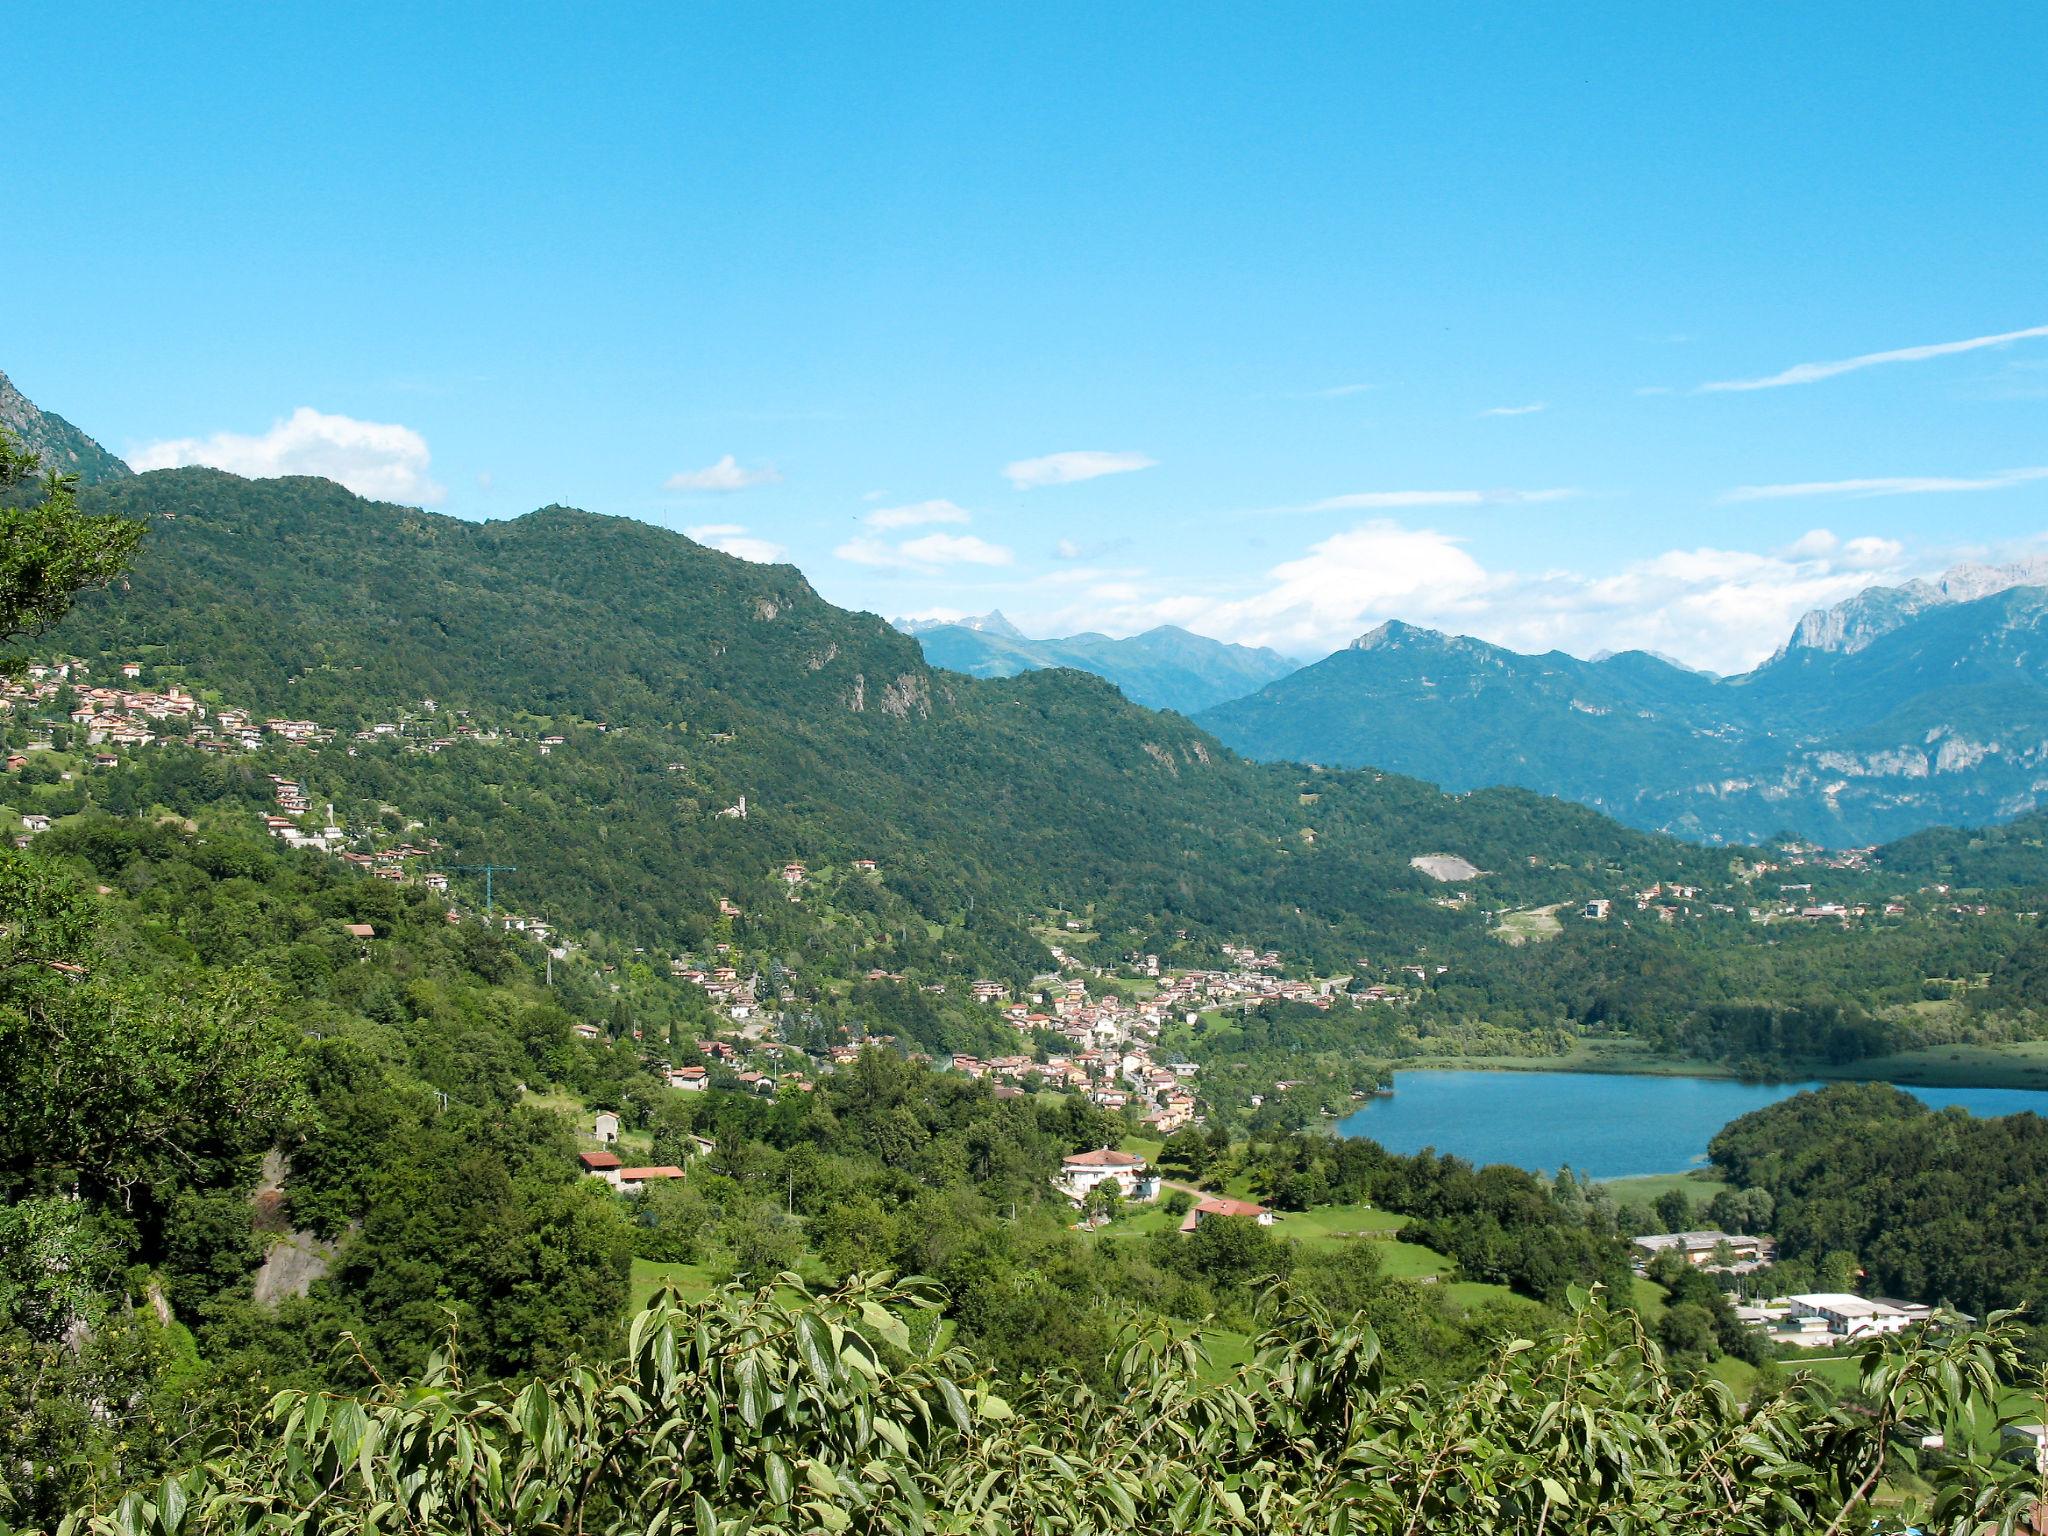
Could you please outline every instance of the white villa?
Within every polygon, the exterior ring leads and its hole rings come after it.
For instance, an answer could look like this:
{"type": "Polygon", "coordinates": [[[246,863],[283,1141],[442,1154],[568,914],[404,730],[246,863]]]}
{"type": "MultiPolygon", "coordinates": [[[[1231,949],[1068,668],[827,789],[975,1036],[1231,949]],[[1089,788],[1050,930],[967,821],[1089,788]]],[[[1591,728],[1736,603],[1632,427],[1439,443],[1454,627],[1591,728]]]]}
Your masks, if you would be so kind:
{"type": "Polygon", "coordinates": [[[1106,1182],[1115,1182],[1124,1198],[1142,1201],[1156,1199],[1160,1181],[1143,1156],[1105,1148],[1065,1157],[1056,1182],[1061,1191],[1078,1204],[1095,1188],[1106,1182]]]}
{"type": "Polygon", "coordinates": [[[1916,1323],[1925,1321],[1931,1314],[1932,1308],[1916,1304],[1901,1305],[1844,1293],[1813,1293],[1789,1296],[1789,1319],[1793,1324],[1811,1327],[1815,1318],[1825,1325],[1826,1332],[1835,1338],[1857,1338],[1897,1333],[1916,1323]]]}

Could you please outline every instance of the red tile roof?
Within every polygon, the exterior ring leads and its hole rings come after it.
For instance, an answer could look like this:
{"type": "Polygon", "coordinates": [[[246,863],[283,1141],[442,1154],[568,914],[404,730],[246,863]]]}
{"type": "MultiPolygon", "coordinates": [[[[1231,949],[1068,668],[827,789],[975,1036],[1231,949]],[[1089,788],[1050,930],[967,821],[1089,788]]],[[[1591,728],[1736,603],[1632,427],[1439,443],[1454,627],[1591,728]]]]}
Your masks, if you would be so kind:
{"type": "Polygon", "coordinates": [[[579,1159],[586,1169],[594,1171],[614,1169],[622,1166],[622,1160],[614,1153],[607,1151],[587,1151],[580,1154],[579,1159]]]}
{"type": "Polygon", "coordinates": [[[1063,1165],[1069,1167],[1105,1167],[1122,1168],[1142,1165],[1145,1161],[1142,1157],[1117,1150],[1107,1148],[1064,1157],[1063,1165]]]}

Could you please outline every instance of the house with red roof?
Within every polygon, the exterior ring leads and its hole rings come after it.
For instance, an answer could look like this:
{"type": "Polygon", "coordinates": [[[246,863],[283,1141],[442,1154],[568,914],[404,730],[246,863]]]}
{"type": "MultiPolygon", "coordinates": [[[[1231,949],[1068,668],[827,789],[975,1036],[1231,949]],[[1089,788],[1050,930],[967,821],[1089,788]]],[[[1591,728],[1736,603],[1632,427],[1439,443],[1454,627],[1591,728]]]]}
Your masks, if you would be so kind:
{"type": "Polygon", "coordinates": [[[1061,1170],[1055,1181],[1060,1190],[1079,1205],[1094,1188],[1113,1181],[1124,1199],[1144,1201],[1156,1198],[1159,1191],[1158,1175],[1151,1169],[1143,1156],[1114,1149],[1105,1148],[1064,1157],[1061,1170]]]}
{"type": "Polygon", "coordinates": [[[1183,1220],[1180,1229],[1183,1233],[1192,1232],[1208,1218],[1223,1217],[1255,1220],[1259,1225],[1270,1226],[1275,1220],[1274,1212],[1256,1203],[1224,1197],[1206,1197],[1192,1206],[1183,1220]]]}

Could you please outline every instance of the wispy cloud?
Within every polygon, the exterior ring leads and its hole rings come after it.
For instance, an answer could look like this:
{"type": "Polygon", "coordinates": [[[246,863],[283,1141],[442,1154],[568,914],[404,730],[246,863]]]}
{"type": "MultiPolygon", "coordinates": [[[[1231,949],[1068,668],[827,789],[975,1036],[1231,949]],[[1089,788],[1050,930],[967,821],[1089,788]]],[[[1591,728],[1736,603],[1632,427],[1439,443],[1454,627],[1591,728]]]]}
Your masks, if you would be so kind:
{"type": "Polygon", "coordinates": [[[882,509],[866,514],[861,521],[876,529],[889,530],[936,524],[963,524],[971,521],[971,513],[949,500],[937,499],[918,503],[882,509]]]}
{"type": "Polygon", "coordinates": [[[1828,481],[1738,486],[1722,494],[1720,501],[1732,503],[1815,497],[1860,498],[1926,494],[1992,491],[2048,479],[2048,467],[2028,467],[1977,477],[1873,477],[1828,481]]]}
{"type": "Polygon", "coordinates": [[[1710,382],[1699,386],[1702,392],[1737,392],[1809,384],[1878,365],[1919,361],[2003,346],[2026,339],[2048,337],[2048,325],[1966,339],[1876,352],[1836,361],[1800,363],[1773,375],[1758,378],[1710,382]]]}
{"type": "Polygon", "coordinates": [[[1014,562],[1014,552],[1005,546],[994,544],[973,535],[932,533],[895,544],[865,533],[841,544],[833,553],[842,561],[873,568],[898,569],[931,574],[955,565],[1008,566],[1014,562]]]}
{"type": "Polygon", "coordinates": [[[1516,417],[1530,415],[1542,412],[1547,409],[1547,402],[1538,402],[1517,406],[1503,406],[1486,409],[1478,413],[1480,418],[1516,417]]]}
{"type": "Polygon", "coordinates": [[[1397,490],[1350,493],[1329,498],[1311,504],[1303,510],[1314,512],[1354,510],[1386,510],[1544,504],[1565,500],[1577,494],[1574,488],[1534,489],[1499,488],[1489,489],[1397,490]]]}
{"type": "Polygon", "coordinates": [[[1005,466],[1001,472],[1016,489],[1027,489],[1085,481],[1104,476],[1134,472],[1154,467],[1158,461],[1143,453],[1126,451],[1075,450],[1015,461],[1005,466]]]}
{"type": "Polygon", "coordinates": [[[687,536],[707,546],[752,563],[773,564],[785,561],[788,551],[783,545],[750,534],[743,524],[708,524],[688,527],[684,530],[687,536]]]}
{"type": "Polygon", "coordinates": [[[664,490],[675,493],[732,493],[758,485],[778,482],[782,478],[773,465],[743,466],[729,453],[712,464],[699,469],[672,474],[664,483],[664,490]]]}
{"type": "Polygon", "coordinates": [[[301,407],[259,435],[220,432],[209,437],[172,439],[148,443],[127,453],[128,462],[139,471],[201,464],[251,478],[307,474],[331,479],[362,496],[422,505],[439,504],[446,491],[429,476],[430,451],[421,433],[400,424],[372,422],[301,407]]]}

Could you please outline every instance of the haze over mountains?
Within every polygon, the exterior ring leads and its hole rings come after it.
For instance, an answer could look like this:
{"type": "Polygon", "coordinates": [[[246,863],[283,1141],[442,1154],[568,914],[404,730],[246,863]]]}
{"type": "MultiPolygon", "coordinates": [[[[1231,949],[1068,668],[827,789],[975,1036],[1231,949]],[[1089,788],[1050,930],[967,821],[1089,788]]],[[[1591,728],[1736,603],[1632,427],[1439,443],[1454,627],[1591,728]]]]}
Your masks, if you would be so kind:
{"type": "Polygon", "coordinates": [[[1094,633],[1039,640],[1028,638],[999,612],[957,621],[898,620],[897,627],[916,637],[931,664],[978,677],[1005,677],[1043,668],[1069,667],[1107,678],[1138,704],[1188,714],[1242,696],[1295,670],[1298,663],[1274,651],[1219,642],[1168,624],[1121,640],[1094,633]]]}
{"type": "Polygon", "coordinates": [[[1454,790],[1510,783],[1577,800],[1639,827],[1710,840],[1755,842],[1787,829],[1835,845],[1883,841],[1933,824],[1996,822],[2037,808],[2048,788],[2048,651],[2040,644],[2048,612],[2048,562],[1957,567],[1936,580],[1868,590],[1833,608],[1806,614],[1780,652],[1749,674],[1719,679],[1637,651],[1588,662],[1557,652],[1536,656],[1390,621],[1343,650],[1247,696],[1203,712],[1199,723],[1249,756],[1380,767],[1425,778],[1454,790]]]}

